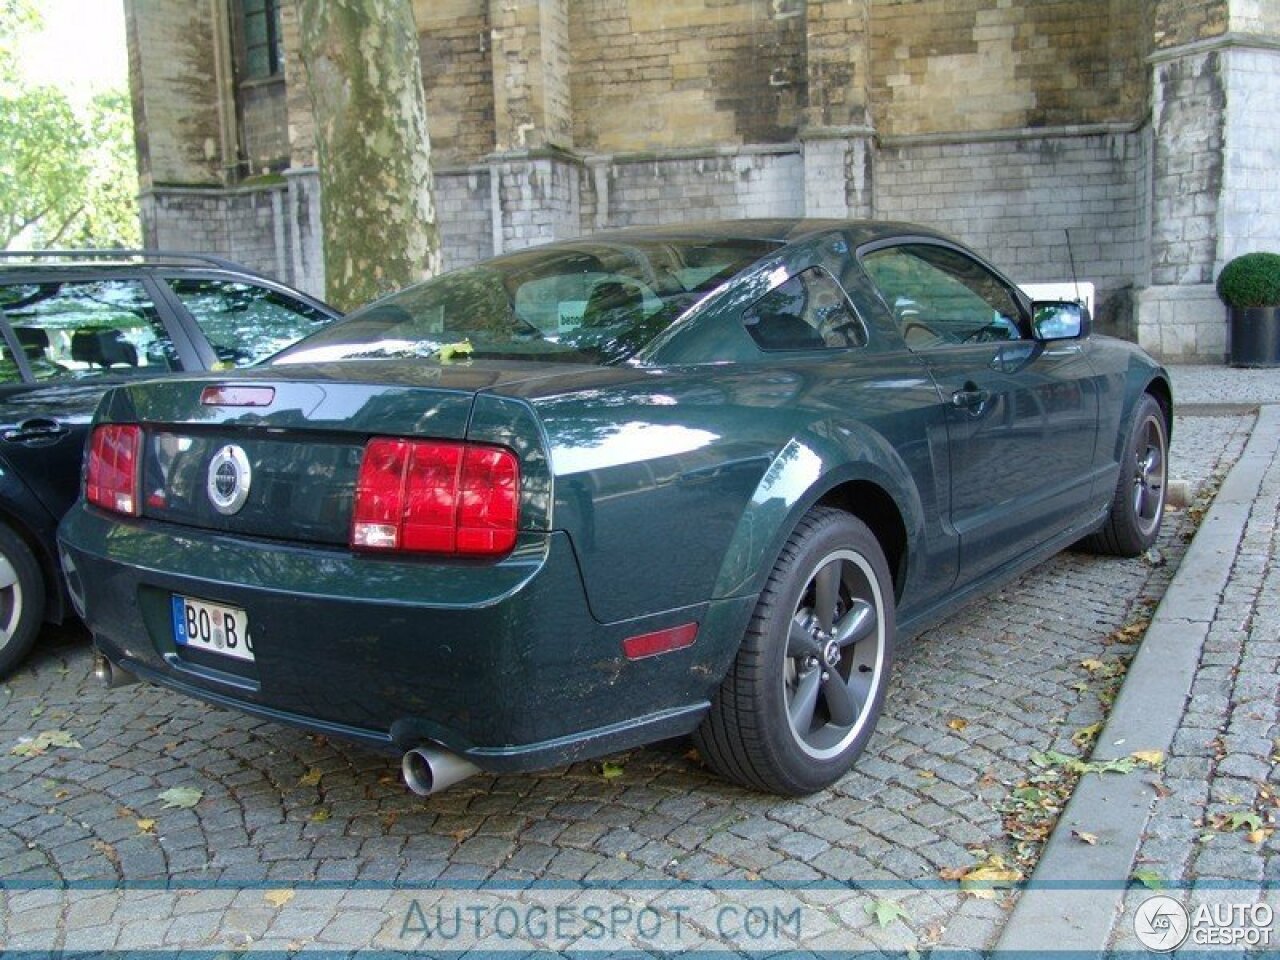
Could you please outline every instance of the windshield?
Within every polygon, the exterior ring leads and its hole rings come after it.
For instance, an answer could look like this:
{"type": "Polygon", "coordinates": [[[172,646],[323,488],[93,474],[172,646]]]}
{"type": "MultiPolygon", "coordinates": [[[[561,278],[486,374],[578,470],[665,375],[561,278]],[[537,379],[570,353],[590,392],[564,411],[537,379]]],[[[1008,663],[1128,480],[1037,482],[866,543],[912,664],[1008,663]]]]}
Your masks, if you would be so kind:
{"type": "Polygon", "coordinates": [[[721,283],[779,246],[777,241],[692,237],[561,244],[510,254],[415,285],[361,309],[277,355],[271,363],[303,363],[385,357],[455,358],[463,356],[605,364],[625,363],[721,283]]]}

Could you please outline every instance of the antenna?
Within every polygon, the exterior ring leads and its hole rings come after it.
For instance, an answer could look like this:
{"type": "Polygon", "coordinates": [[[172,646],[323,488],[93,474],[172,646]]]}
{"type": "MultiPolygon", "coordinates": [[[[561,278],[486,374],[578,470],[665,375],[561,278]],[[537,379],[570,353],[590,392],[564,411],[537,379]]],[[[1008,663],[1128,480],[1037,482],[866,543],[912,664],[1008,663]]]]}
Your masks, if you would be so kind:
{"type": "Polygon", "coordinates": [[[1080,292],[1079,282],[1076,270],[1069,229],[1064,228],[1072,277],[1075,288],[1077,302],[1083,303],[1080,292]]]}

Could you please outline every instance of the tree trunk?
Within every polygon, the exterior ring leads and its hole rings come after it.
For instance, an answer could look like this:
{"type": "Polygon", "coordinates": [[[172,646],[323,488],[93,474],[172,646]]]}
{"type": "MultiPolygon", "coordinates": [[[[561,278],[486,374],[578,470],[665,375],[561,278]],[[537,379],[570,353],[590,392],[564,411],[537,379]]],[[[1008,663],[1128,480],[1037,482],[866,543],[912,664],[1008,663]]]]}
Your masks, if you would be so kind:
{"type": "Polygon", "coordinates": [[[301,54],[316,123],[324,242],[327,300],[345,310],[440,271],[440,244],[434,206],[430,151],[417,30],[410,0],[297,0],[301,38],[301,54]]]}

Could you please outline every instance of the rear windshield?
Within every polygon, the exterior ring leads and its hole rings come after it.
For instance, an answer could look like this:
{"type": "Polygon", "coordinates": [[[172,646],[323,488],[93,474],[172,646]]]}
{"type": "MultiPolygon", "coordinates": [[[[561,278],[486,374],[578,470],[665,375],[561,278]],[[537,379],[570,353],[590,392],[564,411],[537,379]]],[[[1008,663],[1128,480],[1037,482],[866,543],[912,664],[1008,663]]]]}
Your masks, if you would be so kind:
{"type": "Polygon", "coordinates": [[[562,244],[510,254],[408,288],[361,309],[277,355],[272,363],[303,363],[384,357],[474,357],[545,360],[594,364],[625,363],[721,283],[778,247],[778,242],[758,239],[669,238],[562,244]]]}

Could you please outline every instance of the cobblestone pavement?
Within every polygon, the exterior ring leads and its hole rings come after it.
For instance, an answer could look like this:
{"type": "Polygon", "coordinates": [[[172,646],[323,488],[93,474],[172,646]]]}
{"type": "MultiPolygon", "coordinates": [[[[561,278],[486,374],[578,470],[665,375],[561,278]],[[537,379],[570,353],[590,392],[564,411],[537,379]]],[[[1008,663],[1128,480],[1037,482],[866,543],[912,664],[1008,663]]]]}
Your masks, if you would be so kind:
{"type": "MultiPolygon", "coordinates": [[[[1219,902],[1262,902],[1262,885],[1280,883],[1280,839],[1274,831],[1280,812],[1276,771],[1280,756],[1280,459],[1275,451],[1263,475],[1261,491],[1251,509],[1229,579],[1205,642],[1189,698],[1165,765],[1162,797],[1157,801],[1139,851],[1137,869],[1149,871],[1169,887],[1187,887],[1193,900],[1204,894],[1219,902]]],[[[1117,924],[1116,947],[1138,949],[1132,923],[1117,924]]],[[[1126,900],[1126,920],[1150,892],[1134,890],[1126,900]]]]}
{"type": "MultiPolygon", "coordinates": [[[[613,758],[622,774],[585,763],[538,775],[473,778],[434,798],[417,798],[400,785],[396,761],[141,685],[103,692],[89,677],[91,658],[81,630],[49,631],[27,664],[0,691],[0,858],[4,880],[21,884],[86,880],[231,885],[375,882],[407,884],[545,880],[668,884],[678,880],[794,883],[821,880],[891,883],[927,879],[1009,847],[997,807],[1029,772],[1029,754],[1049,748],[1073,753],[1072,734],[1102,718],[1106,684],[1081,663],[1118,658],[1107,638],[1158,602],[1190,534],[1186,515],[1171,514],[1156,552],[1132,561],[1066,552],[922,636],[901,655],[881,726],[854,770],[832,789],[802,800],[778,800],[729,786],[701,768],[686,742],[672,742],[613,758]],[[51,731],[65,731],[79,744],[18,756],[10,748],[51,731]],[[202,792],[193,809],[165,808],[158,795],[181,786],[202,792]]],[[[1214,650],[1222,665],[1203,680],[1203,722],[1179,741],[1187,763],[1169,765],[1185,793],[1160,816],[1172,825],[1206,799],[1214,812],[1254,804],[1275,712],[1222,730],[1214,723],[1223,705],[1244,692],[1264,692],[1247,673],[1232,675],[1229,656],[1269,657],[1271,684],[1276,646],[1261,640],[1241,655],[1239,633],[1224,629],[1214,650]],[[1201,746],[1215,736],[1240,739],[1218,766],[1241,797],[1203,796],[1201,746]]],[[[1252,420],[1246,417],[1190,417],[1174,424],[1173,471],[1199,489],[1238,456],[1252,420]]],[[[903,892],[910,920],[890,927],[901,943],[990,944],[1005,914],[1000,902],[974,899],[942,915],[903,892]]],[[[18,948],[48,917],[36,912],[0,915],[0,941],[18,948]]],[[[1242,556],[1241,583],[1264,583],[1277,586],[1264,556],[1242,556]]],[[[1197,854],[1196,869],[1237,848],[1234,836],[1197,854]]],[[[1275,627],[1274,599],[1250,615],[1275,627]]],[[[1172,857],[1157,829],[1148,855],[1172,857]]],[[[1254,609],[1243,586],[1237,618],[1254,609]]],[[[1273,536],[1260,518],[1251,543],[1273,536]]]]}

